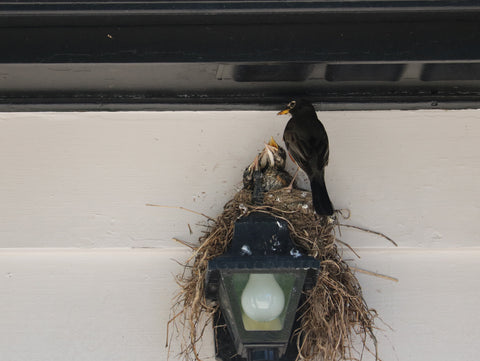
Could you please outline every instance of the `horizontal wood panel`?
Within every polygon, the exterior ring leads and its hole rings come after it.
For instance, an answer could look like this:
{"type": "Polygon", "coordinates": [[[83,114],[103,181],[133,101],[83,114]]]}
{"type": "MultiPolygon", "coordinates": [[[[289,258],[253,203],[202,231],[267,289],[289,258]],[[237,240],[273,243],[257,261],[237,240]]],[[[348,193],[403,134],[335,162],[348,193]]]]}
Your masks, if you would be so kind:
{"type": "MultiPolygon", "coordinates": [[[[2,359],[13,361],[62,361],[66,359],[74,361],[135,360],[148,361],[167,360],[167,354],[165,347],[166,328],[172,296],[178,289],[172,277],[182,269],[173,259],[185,260],[189,253],[184,250],[43,250],[0,250],[0,308],[2,312],[0,323],[0,347],[2,359]]],[[[371,250],[360,250],[360,258],[349,262],[357,267],[389,275],[399,279],[398,283],[362,274],[358,274],[368,306],[376,309],[384,322],[377,322],[380,329],[377,333],[381,359],[421,361],[428,359],[442,361],[474,359],[480,350],[477,310],[477,301],[480,296],[480,290],[476,286],[480,269],[478,262],[480,249],[419,251],[414,249],[396,250],[371,250]]],[[[206,333],[202,353],[206,360],[212,360],[212,334],[206,333]]],[[[172,352],[170,360],[177,360],[176,354],[172,352]]],[[[347,251],[344,258],[354,258],[347,251]]],[[[372,357],[365,356],[364,361],[372,361],[372,357]]]]}
{"type": "MultiPolygon", "coordinates": [[[[222,212],[223,206],[242,185],[242,172],[271,135],[280,140],[287,118],[276,116],[274,112],[240,111],[236,112],[151,112],[85,113],[0,113],[0,247],[173,247],[173,236],[189,242],[197,241],[205,224],[205,217],[177,209],[146,207],[146,203],[184,207],[215,217],[222,212]]],[[[480,216],[480,126],[478,110],[460,111],[427,111],[319,112],[330,137],[330,162],[326,172],[327,186],[335,208],[349,208],[352,215],[348,223],[382,232],[390,236],[402,247],[441,248],[479,246],[479,236],[475,226],[480,216]]],[[[341,238],[356,247],[391,247],[385,240],[363,232],[343,229],[341,238]]],[[[307,187],[304,176],[300,176],[300,184],[307,187]]]]}

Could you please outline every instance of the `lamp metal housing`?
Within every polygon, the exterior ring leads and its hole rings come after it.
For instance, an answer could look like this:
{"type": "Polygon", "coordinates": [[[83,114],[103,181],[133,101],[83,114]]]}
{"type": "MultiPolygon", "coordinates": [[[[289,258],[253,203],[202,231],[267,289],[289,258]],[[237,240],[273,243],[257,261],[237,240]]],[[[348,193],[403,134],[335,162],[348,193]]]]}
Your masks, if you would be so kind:
{"type": "MultiPolygon", "coordinates": [[[[286,360],[291,358],[286,354],[291,336],[292,327],[296,320],[296,314],[304,292],[315,284],[320,268],[320,261],[304,254],[291,241],[287,221],[262,213],[253,213],[236,221],[232,242],[226,253],[209,261],[206,279],[206,297],[219,303],[221,313],[215,322],[215,326],[220,326],[222,322],[226,323],[234,350],[227,350],[226,354],[232,356],[236,354],[240,359],[255,360],[286,360]],[[248,326],[240,299],[243,288],[252,274],[264,274],[273,275],[282,289],[285,296],[285,306],[275,325],[262,329],[255,326],[248,326]]],[[[225,343],[217,341],[217,357],[225,361],[225,343]]]]}

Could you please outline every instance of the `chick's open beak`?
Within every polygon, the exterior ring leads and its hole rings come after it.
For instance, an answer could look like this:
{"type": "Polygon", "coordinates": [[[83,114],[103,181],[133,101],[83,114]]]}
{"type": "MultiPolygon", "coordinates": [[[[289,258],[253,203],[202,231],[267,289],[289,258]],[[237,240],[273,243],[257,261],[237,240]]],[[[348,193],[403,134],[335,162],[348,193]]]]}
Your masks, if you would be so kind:
{"type": "Polygon", "coordinates": [[[288,108],[286,109],[285,109],[277,113],[277,115],[281,115],[288,114],[290,113],[290,109],[288,108]]]}
{"type": "Polygon", "coordinates": [[[274,140],[273,136],[272,136],[268,144],[269,145],[277,149],[278,151],[278,147],[279,147],[275,140],[274,140]]]}

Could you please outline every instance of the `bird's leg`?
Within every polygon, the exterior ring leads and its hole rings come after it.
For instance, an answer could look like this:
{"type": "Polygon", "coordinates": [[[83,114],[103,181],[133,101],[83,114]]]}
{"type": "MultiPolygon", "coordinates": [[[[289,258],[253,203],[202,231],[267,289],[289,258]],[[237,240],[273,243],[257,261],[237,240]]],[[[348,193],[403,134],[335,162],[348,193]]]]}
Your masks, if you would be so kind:
{"type": "Polygon", "coordinates": [[[285,189],[290,192],[293,188],[293,185],[298,174],[300,168],[297,164],[297,169],[293,177],[291,183],[290,181],[289,187],[288,185],[285,189]]]}

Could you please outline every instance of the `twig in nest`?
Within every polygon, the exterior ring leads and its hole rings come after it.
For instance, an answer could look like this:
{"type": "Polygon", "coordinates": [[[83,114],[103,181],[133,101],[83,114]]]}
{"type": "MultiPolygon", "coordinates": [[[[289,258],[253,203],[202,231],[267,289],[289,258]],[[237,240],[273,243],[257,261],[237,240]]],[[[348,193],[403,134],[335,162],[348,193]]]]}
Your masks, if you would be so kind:
{"type": "Polygon", "coordinates": [[[359,254],[348,244],[338,239],[336,239],[336,243],[337,242],[345,246],[360,259],[361,258],[359,254]]]}
{"type": "Polygon", "coordinates": [[[351,215],[351,211],[348,209],[339,209],[334,212],[338,213],[343,219],[350,219],[351,215]]]}
{"type": "Polygon", "coordinates": [[[198,212],[184,207],[178,206],[173,206],[159,205],[147,203],[146,206],[158,207],[163,208],[169,208],[178,209],[190,212],[195,214],[200,215],[212,221],[216,221],[213,218],[208,216],[203,213],[198,212]]]}
{"type": "Polygon", "coordinates": [[[171,323],[174,322],[175,322],[176,318],[180,316],[180,315],[184,313],[184,310],[181,311],[175,315],[169,320],[167,324],[166,337],[166,343],[165,347],[169,347],[169,340],[168,342],[169,336],[169,328],[171,323]]]}
{"type": "Polygon", "coordinates": [[[181,240],[174,237],[175,238],[171,238],[175,241],[185,246],[190,248],[190,249],[194,250],[196,247],[193,245],[181,240]]]}
{"type": "Polygon", "coordinates": [[[381,274],[366,270],[351,266],[350,267],[351,269],[360,273],[361,273],[373,276],[384,279],[396,282],[400,281],[398,279],[393,277],[381,274]]]}
{"type": "Polygon", "coordinates": [[[393,240],[389,237],[385,235],[386,234],[380,232],[374,231],[361,227],[352,225],[342,224],[339,223],[339,226],[348,228],[352,228],[360,230],[365,232],[370,233],[381,236],[389,241],[394,245],[398,248],[398,244],[393,240]]]}

